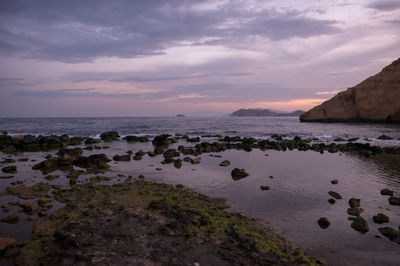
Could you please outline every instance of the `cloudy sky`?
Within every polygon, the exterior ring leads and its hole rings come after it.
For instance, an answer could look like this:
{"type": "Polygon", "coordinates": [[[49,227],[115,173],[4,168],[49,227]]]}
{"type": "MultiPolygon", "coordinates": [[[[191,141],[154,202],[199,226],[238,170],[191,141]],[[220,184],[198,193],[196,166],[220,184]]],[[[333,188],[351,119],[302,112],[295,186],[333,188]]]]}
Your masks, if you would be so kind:
{"type": "Polygon", "coordinates": [[[29,116],[153,116],[174,115],[178,113],[204,115],[229,113],[239,108],[269,108],[277,110],[308,109],[331,97],[339,91],[355,85],[400,57],[400,0],[317,0],[313,1],[291,0],[202,1],[188,0],[98,1],[64,0],[0,0],[0,117],[29,116]]]}

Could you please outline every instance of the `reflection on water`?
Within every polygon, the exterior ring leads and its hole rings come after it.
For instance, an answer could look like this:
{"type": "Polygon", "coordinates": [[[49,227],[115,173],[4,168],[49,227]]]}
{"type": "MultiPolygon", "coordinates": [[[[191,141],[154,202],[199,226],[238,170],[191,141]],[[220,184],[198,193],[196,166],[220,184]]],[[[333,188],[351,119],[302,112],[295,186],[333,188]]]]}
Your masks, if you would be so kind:
{"type": "MultiPolygon", "coordinates": [[[[400,156],[392,155],[383,155],[367,158],[356,155],[307,152],[293,151],[287,152],[255,150],[251,152],[231,150],[219,154],[222,158],[213,157],[208,154],[202,154],[201,164],[193,165],[184,162],[181,169],[176,169],[172,164],[163,166],[161,156],[151,158],[145,155],[141,161],[123,162],[112,162],[110,177],[120,173],[135,176],[142,174],[149,180],[175,184],[179,183],[208,195],[227,198],[233,210],[244,212],[272,225],[278,233],[282,233],[297,245],[312,249],[313,254],[326,258],[329,263],[335,265],[396,265],[400,258],[399,245],[391,242],[386,237],[376,238],[381,235],[378,231],[379,226],[373,223],[372,217],[381,211],[390,217],[390,223],[383,225],[398,229],[400,222],[400,207],[389,205],[387,197],[380,195],[381,188],[390,188],[400,195],[400,156]],[[368,222],[370,231],[363,236],[351,228],[347,213],[348,201],[352,197],[361,199],[361,206],[365,211],[362,215],[368,222]],[[243,168],[251,175],[235,182],[230,175],[233,168],[243,168]],[[328,203],[330,189],[339,193],[344,197],[332,205],[328,203]],[[316,221],[321,217],[327,217],[332,224],[325,230],[321,230],[316,221]],[[224,160],[232,161],[229,167],[218,166],[224,160]],[[264,191],[259,188],[264,185],[270,186],[270,191],[264,191]],[[331,184],[332,179],[336,179],[340,182],[336,185],[331,184]],[[155,168],[163,168],[156,172],[155,168]]],[[[152,147],[150,143],[132,144],[118,142],[111,145],[111,150],[101,150],[111,157],[116,154],[122,154],[129,150],[135,152],[141,149],[151,151],[152,147]]],[[[31,163],[26,163],[14,179],[29,179],[29,183],[43,181],[40,172],[30,170],[31,163]],[[31,178],[34,174],[38,178],[31,178]]],[[[61,177],[51,183],[68,183],[64,173],[59,172],[61,177]]],[[[27,153],[23,156],[42,157],[46,154],[34,153],[27,153]]],[[[24,227],[20,224],[7,226],[7,231],[11,227],[24,227]]],[[[85,151],[86,156],[100,151],[85,151]]],[[[7,185],[1,180],[2,190],[7,185]]],[[[2,225],[1,234],[7,233],[2,225]]]]}

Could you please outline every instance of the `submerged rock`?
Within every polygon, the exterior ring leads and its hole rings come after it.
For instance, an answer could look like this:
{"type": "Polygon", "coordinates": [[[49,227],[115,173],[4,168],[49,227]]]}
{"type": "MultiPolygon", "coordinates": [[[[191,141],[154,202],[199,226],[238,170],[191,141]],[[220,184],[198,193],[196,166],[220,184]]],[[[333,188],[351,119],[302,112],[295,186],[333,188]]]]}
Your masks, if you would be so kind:
{"type": "Polygon", "coordinates": [[[131,156],[127,154],[128,155],[117,155],[113,156],[113,160],[116,161],[129,161],[131,160],[131,156]]]}
{"type": "Polygon", "coordinates": [[[221,162],[220,165],[220,166],[224,166],[223,167],[231,165],[231,162],[229,160],[225,160],[221,162]]]}
{"type": "Polygon", "coordinates": [[[329,200],[328,198],[328,202],[331,204],[334,204],[336,202],[335,199],[331,198],[329,200]]]}
{"type": "Polygon", "coordinates": [[[125,136],[127,137],[122,138],[128,142],[132,143],[141,142],[147,142],[149,141],[147,137],[130,136],[129,136],[125,136]]]}
{"type": "Polygon", "coordinates": [[[354,218],[351,224],[351,227],[357,231],[361,234],[364,234],[369,231],[369,227],[367,222],[366,221],[366,220],[361,217],[357,217],[355,218],[354,218]]]}
{"type": "Polygon", "coordinates": [[[400,231],[398,230],[396,230],[390,227],[383,227],[378,229],[382,234],[383,235],[388,238],[392,241],[400,244],[400,231]]]}
{"type": "Polygon", "coordinates": [[[331,180],[331,184],[338,184],[338,180],[334,179],[335,180],[331,180]]]}
{"type": "Polygon", "coordinates": [[[393,196],[393,192],[394,194],[393,190],[387,189],[383,189],[380,191],[381,195],[384,195],[393,196]]]}
{"type": "Polygon", "coordinates": [[[174,162],[174,167],[178,169],[182,167],[182,160],[180,159],[176,159],[174,162]]]}
{"type": "Polygon", "coordinates": [[[270,187],[268,186],[260,186],[260,189],[263,190],[270,190],[270,187]]]}
{"type": "Polygon", "coordinates": [[[250,174],[246,173],[245,169],[234,168],[231,173],[232,179],[236,181],[237,180],[243,179],[244,178],[248,176],[250,174]]]}
{"type": "Polygon", "coordinates": [[[391,196],[389,199],[390,206],[391,205],[395,205],[400,206],[400,197],[391,196]]]}
{"type": "Polygon", "coordinates": [[[328,194],[334,198],[338,200],[342,199],[342,196],[338,193],[333,191],[329,191],[328,194]]]}
{"type": "Polygon", "coordinates": [[[319,228],[326,229],[329,227],[330,223],[331,222],[327,219],[329,218],[323,217],[318,220],[318,225],[321,227],[319,228]]]}
{"type": "Polygon", "coordinates": [[[352,208],[360,207],[360,199],[351,198],[348,203],[350,204],[348,205],[352,208]]]}
{"type": "Polygon", "coordinates": [[[103,141],[108,142],[115,140],[118,140],[120,137],[118,133],[119,132],[113,131],[107,131],[109,132],[105,132],[100,135],[100,137],[103,141]]]}
{"type": "Polygon", "coordinates": [[[380,136],[376,139],[385,140],[392,140],[393,138],[389,136],[383,135],[380,136]]]}
{"type": "Polygon", "coordinates": [[[364,210],[361,208],[356,207],[352,207],[352,208],[347,209],[347,213],[350,215],[355,216],[360,216],[361,214],[361,212],[362,214],[364,210]]]}
{"type": "Polygon", "coordinates": [[[389,217],[386,215],[382,213],[378,213],[377,215],[373,216],[373,221],[378,224],[386,223],[389,222],[389,217]]]}
{"type": "Polygon", "coordinates": [[[7,167],[3,167],[2,170],[4,173],[8,173],[15,174],[17,171],[17,167],[15,166],[5,166],[7,167]]]}

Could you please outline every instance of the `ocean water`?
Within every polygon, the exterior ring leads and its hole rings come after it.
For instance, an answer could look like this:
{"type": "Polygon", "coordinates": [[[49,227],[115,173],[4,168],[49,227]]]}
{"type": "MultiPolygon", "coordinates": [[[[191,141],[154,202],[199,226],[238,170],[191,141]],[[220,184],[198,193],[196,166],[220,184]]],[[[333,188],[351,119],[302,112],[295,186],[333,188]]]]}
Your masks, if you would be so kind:
{"type": "Polygon", "coordinates": [[[400,145],[400,124],[345,123],[300,123],[298,117],[236,117],[222,116],[220,117],[119,117],[95,118],[0,118],[0,130],[6,130],[11,134],[56,135],[67,134],[71,136],[86,136],[97,137],[103,132],[111,130],[117,131],[122,135],[144,135],[153,136],[161,134],[186,134],[190,136],[212,135],[217,134],[224,136],[242,136],[262,138],[267,138],[274,134],[282,134],[290,138],[297,136],[304,138],[316,137],[323,141],[330,141],[338,137],[345,139],[359,137],[361,142],[365,138],[382,145],[400,145]],[[386,142],[375,139],[383,134],[390,136],[394,139],[386,142]]]}

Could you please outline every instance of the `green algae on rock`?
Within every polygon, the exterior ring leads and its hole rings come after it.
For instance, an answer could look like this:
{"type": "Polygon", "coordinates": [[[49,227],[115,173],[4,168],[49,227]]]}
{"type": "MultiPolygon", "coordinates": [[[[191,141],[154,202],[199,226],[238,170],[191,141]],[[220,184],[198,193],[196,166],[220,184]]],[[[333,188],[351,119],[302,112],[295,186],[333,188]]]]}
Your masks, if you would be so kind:
{"type": "Polygon", "coordinates": [[[320,260],[307,256],[303,250],[293,248],[290,243],[255,220],[237,213],[226,212],[225,200],[212,198],[197,193],[180,186],[153,183],[140,180],[133,183],[126,183],[109,186],[94,186],[90,184],[79,185],[70,190],[59,190],[54,195],[55,199],[68,204],[50,216],[38,218],[31,238],[24,243],[14,260],[17,265],[60,264],[93,263],[97,261],[107,264],[133,264],[137,263],[152,264],[219,264],[223,263],[251,265],[268,264],[284,265],[313,264],[324,264],[320,260]]]}

